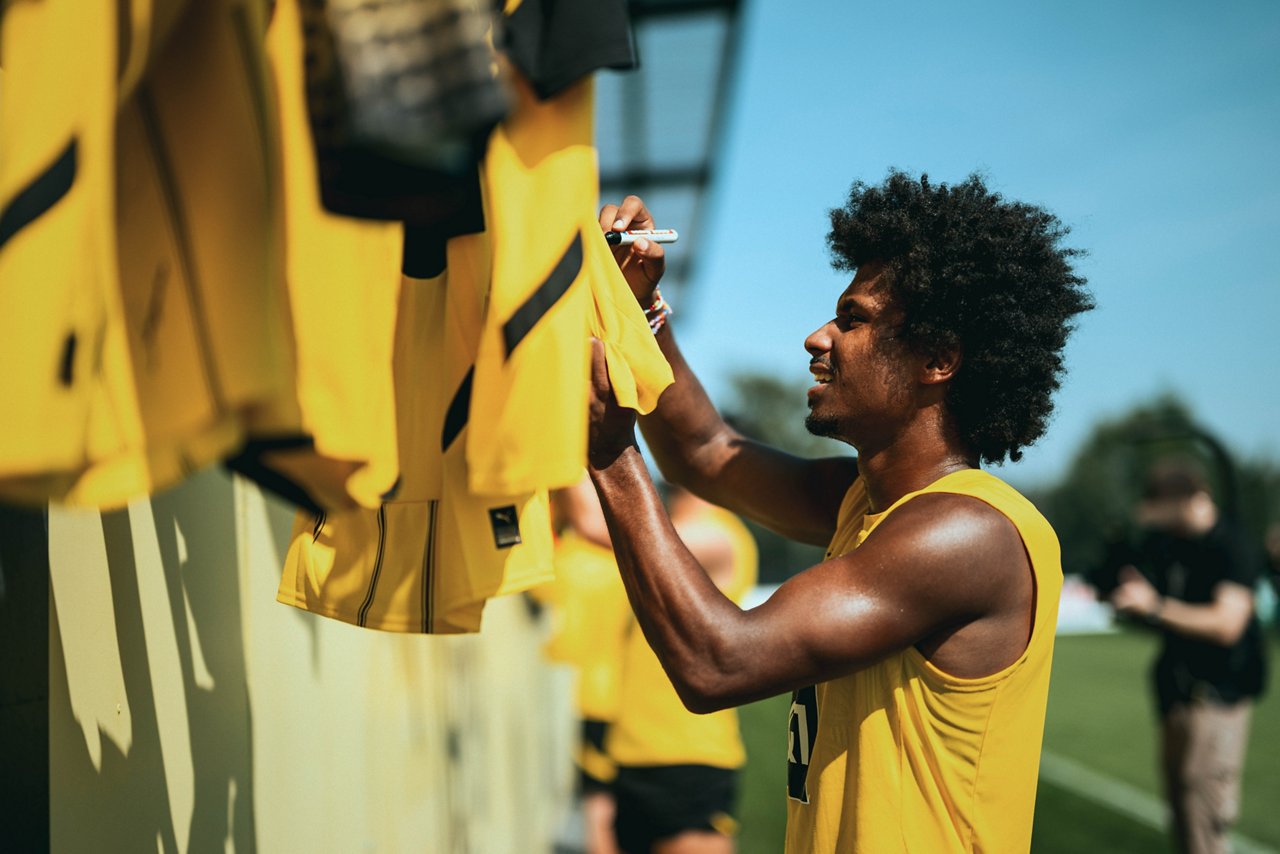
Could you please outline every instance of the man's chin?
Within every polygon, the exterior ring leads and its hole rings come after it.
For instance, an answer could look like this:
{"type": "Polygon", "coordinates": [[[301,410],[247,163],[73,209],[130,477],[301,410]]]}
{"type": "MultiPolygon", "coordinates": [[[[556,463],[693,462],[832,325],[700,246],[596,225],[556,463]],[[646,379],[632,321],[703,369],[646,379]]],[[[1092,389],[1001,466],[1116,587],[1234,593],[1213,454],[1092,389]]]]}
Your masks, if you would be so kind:
{"type": "Polygon", "coordinates": [[[830,418],[821,416],[811,412],[806,416],[805,423],[806,429],[812,434],[819,437],[834,438],[836,434],[837,424],[835,420],[830,418]]]}

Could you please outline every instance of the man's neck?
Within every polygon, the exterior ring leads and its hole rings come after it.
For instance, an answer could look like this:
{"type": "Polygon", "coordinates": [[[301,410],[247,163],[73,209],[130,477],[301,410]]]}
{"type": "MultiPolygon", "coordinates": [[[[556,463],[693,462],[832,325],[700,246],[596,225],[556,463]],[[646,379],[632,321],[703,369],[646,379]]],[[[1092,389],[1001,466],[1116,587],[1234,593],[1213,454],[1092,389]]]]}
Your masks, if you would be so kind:
{"type": "Polygon", "coordinates": [[[885,446],[877,449],[859,449],[858,466],[859,476],[864,480],[873,512],[882,512],[904,495],[922,489],[942,477],[957,471],[979,467],[977,457],[960,443],[956,437],[945,435],[948,431],[926,428],[905,431],[885,446]]]}

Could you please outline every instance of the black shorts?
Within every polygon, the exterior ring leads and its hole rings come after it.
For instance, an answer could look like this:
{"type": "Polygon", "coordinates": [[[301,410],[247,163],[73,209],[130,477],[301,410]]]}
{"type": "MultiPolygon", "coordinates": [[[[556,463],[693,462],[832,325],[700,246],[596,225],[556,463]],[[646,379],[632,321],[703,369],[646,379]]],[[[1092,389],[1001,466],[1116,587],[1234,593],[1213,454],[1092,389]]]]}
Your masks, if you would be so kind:
{"type": "Polygon", "coordinates": [[[736,829],[735,815],[738,771],[701,765],[671,765],[647,767],[619,767],[614,786],[616,805],[615,831],[620,848],[626,854],[648,854],[656,842],[689,831],[704,831],[732,835],[736,829]]]}

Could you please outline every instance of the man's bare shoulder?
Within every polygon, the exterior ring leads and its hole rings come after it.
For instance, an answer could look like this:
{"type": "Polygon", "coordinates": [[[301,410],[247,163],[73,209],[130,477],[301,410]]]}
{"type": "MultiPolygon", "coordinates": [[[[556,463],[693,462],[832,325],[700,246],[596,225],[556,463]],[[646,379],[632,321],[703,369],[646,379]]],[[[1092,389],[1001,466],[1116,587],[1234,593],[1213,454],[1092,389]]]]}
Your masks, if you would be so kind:
{"type": "Polygon", "coordinates": [[[941,597],[947,597],[954,617],[967,615],[976,618],[998,610],[1008,599],[1011,583],[1028,577],[1029,564],[1024,543],[1016,526],[1005,514],[986,502],[969,495],[937,492],[916,496],[893,511],[871,534],[859,550],[861,559],[892,564],[894,577],[905,589],[937,605],[941,597]]]}

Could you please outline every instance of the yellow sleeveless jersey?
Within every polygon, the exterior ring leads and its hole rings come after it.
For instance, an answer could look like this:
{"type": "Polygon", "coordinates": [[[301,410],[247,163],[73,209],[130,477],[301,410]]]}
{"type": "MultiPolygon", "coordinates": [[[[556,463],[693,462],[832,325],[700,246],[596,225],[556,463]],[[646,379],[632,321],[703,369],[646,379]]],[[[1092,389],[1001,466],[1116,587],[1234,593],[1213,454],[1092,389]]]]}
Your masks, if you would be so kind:
{"type": "Polygon", "coordinates": [[[589,390],[589,334],[605,339],[611,357],[610,370],[621,403],[648,412],[673,377],[601,234],[597,221],[598,171],[593,139],[592,85],[589,77],[542,102],[519,72],[511,68],[515,108],[492,134],[482,167],[487,235],[491,242],[493,277],[477,359],[472,409],[477,413],[467,445],[471,488],[478,493],[498,493],[567,486],[578,480],[585,462],[587,435],[585,412],[589,390]]]}
{"type": "Polygon", "coordinates": [[[553,632],[545,650],[550,659],[574,666],[577,677],[577,705],[580,718],[612,722],[617,716],[624,642],[631,619],[631,610],[612,550],[589,541],[569,530],[560,539],[556,546],[554,560],[556,576],[543,597],[553,606],[553,632]]]}
{"type": "Polygon", "coordinates": [[[376,509],[399,475],[396,445],[392,355],[403,243],[403,226],[334,215],[322,208],[304,94],[302,29],[297,0],[278,0],[266,44],[278,93],[283,155],[284,270],[292,332],[293,384],[273,405],[257,410],[247,425],[251,434],[245,449],[230,461],[230,466],[299,504],[317,510],[353,509],[357,505],[376,509]]]}
{"type": "Polygon", "coordinates": [[[403,479],[394,497],[375,510],[360,509],[317,516],[298,515],[278,594],[279,601],[361,626],[399,632],[446,633],[478,631],[487,598],[528,589],[552,578],[550,510],[546,492],[478,496],[468,489],[465,439],[475,417],[467,403],[473,388],[473,365],[488,279],[488,255],[481,234],[450,239],[438,276],[422,279],[405,277],[401,285],[394,354],[398,443],[403,479]]]}
{"type": "MultiPolygon", "coordinates": [[[[609,731],[606,743],[607,754],[620,766],[652,766],[695,764],[738,769],[746,760],[735,709],[726,709],[704,715],[696,715],[685,708],[639,626],[633,622],[627,639],[622,674],[622,693],[618,716],[609,731]]],[[[733,543],[734,569],[732,580],[723,592],[739,605],[755,583],[757,574],[757,551],[754,539],[744,524],[732,514],[719,508],[706,508],[700,518],[680,526],[678,532],[687,530],[690,525],[708,526],[728,537],[733,543]]]]}
{"type": "Polygon", "coordinates": [[[906,495],[881,514],[871,514],[862,480],[856,481],[843,502],[828,557],[855,550],[889,514],[916,495],[932,492],[968,495],[988,503],[1012,521],[1022,537],[1035,577],[1035,616],[1030,643],[1020,659],[996,674],[979,678],[958,678],[941,672],[912,647],[853,674],[795,692],[789,720],[787,851],[796,854],[816,852],[1012,852],[1029,850],[1055,628],[1062,580],[1059,546],[1052,528],[1030,502],[998,478],[976,469],[949,474],[919,492],[906,495]]]}

